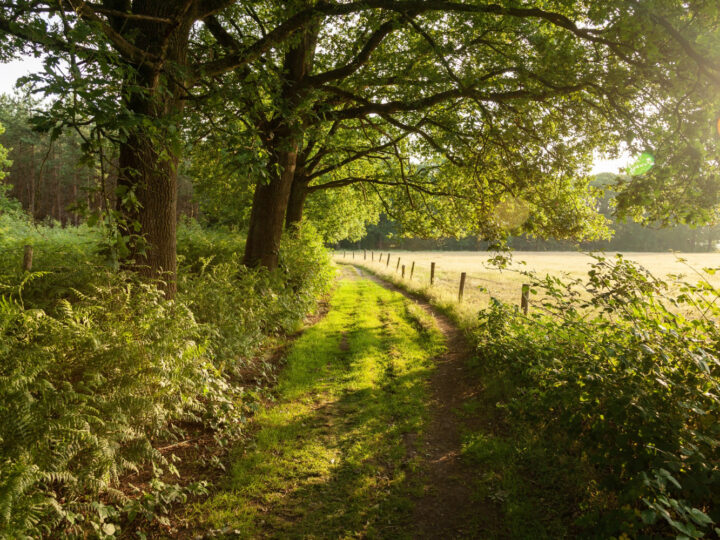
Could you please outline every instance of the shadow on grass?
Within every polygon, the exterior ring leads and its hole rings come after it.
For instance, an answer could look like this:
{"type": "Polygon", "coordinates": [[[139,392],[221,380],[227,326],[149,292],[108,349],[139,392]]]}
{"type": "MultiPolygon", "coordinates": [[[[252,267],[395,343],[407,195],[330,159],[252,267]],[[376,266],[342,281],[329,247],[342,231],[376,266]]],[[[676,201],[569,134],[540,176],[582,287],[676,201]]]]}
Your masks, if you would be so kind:
{"type": "Polygon", "coordinates": [[[419,467],[418,445],[427,417],[427,384],[432,358],[439,346],[439,334],[422,329],[407,310],[406,299],[367,281],[345,282],[336,293],[332,309],[325,320],[299,339],[289,356],[287,370],[279,386],[280,400],[257,418],[261,428],[252,443],[234,451],[231,470],[225,489],[195,511],[200,522],[217,528],[232,527],[238,537],[329,538],[360,536],[391,538],[412,537],[412,498],[421,490],[419,475],[407,474],[419,467]]]}

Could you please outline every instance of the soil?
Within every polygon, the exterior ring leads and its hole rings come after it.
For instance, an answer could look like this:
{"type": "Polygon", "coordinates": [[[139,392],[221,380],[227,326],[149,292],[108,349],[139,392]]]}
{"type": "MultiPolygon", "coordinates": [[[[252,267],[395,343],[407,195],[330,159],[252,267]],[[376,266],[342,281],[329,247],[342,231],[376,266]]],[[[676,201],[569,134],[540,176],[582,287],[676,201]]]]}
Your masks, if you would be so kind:
{"type": "Polygon", "coordinates": [[[461,406],[469,400],[479,399],[482,387],[470,369],[468,363],[473,351],[461,330],[445,315],[432,306],[428,301],[418,295],[409,293],[378,277],[355,268],[365,278],[410,298],[434,318],[446,341],[446,351],[435,360],[436,366],[430,381],[431,393],[431,419],[425,435],[422,450],[425,464],[419,473],[423,475],[424,494],[416,501],[414,521],[416,525],[414,536],[421,539],[482,538],[503,536],[499,529],[500,520],[497,508],[473,497],[472,483],[479,473],[477,467],[464,463],[461,457],[462,434],[465,429],[477,428],[476,423],[485,423],[482,416],[472,419],[462,418],[458,413],[461,406]]]}

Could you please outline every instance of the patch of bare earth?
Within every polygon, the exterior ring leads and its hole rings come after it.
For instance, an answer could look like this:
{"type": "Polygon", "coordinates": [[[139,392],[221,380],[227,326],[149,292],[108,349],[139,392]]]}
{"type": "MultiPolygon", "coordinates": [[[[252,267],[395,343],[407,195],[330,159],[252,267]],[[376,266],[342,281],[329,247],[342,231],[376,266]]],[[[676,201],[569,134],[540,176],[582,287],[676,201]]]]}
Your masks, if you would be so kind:
{"type": "Polygon", "coordinates": [[[436,367],[430,379],[431,401],[431,418],[423,439],[422,453],[423,465],[420,469],[424,490],[422,495],[416,502],[414,520],[415,526],[414,537],[419,538],[451,539],[456,538],[486,538],[503,536],[499,509],[494,505],[473,497],[473,486],[478,474],[478,468],[464,462],[461,457],[462,430],[477,428],[476,422],[484,424],[491,421],[481,415],[472,419],[464,419],[457,413],[464,403],[478,398],[482,388],[468,366],[468,360],[472,353],[471,347],[460,329],[447,317],[421,297],[402,290],[390,283],[356,268],[364,277],[392,290],[399,292],[412,300],[434,317],[440,330],[444,334],[447,350],[435,359],[436,367]]]}

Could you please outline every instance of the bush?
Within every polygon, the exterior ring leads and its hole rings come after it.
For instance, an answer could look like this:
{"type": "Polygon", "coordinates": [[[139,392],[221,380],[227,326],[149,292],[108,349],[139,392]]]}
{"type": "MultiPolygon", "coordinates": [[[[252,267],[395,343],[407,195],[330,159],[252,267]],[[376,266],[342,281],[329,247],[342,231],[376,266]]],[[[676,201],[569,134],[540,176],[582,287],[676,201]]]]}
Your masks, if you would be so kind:
{"type": "Polygon", "coordinates": [[[179,225],[177,232],[177,252],[180,265],[184,265],[186,270],[196,273],[200,271],[202,266],[210,266],[223,263],[237,262],[242,256],[245,246],[245,236],[231,230],[213,229],[204,229],[195,220],[187,220],[179,225]]]}
{"type": "Polygon", "coordinates": [[[713,530],[720,517],[720,339],[718,325],[720,292],[704,279],[695,285],[676,279],[668,283],[656,279],[638,266],[618,256],[614,261],[599,257],[585,282],[533,277],[534,290],[543,292],[542,312],[528,319],[512,308],[497,302],[481,313],[477,334],[480,368],[505,386],[497,397],[503,402],[510,426],[516,426],[517,438],[528,440],[527,433],[559,462],[574,461],[583,475],[573,479],[584,500],[575,501],[575,531],[606,537],[627,533],[633,536],[667,534],[698,538],[713,530]],[[694,315],[681,314],[691,309],[694,315]]]}
{"type": "Polygon", "coordinates": [[[96,286],[93,294],[80,296],[72,303],[63,299],[55,317],[37,309],[24,309],[17,299],[4,297],[0,307],[0,415],[4,420],[0,427],[1,454],[0,473],[0,523],[11,531],[34,531],[48,533],[61,519],[72,516],[85,493],[120,495],[111,488],[118,476],[147,462],[162,467],[168,465],[152,445],[172,421],[195,420],[208,405],[204,400],[223,397],[225,383],[204,353],[203,338],[191,312],[181,303],[165,302],[157,288],[125,278],[115,281],[108,275],[109,285],[96,286]]]}
{"type": "Polygon", "coordinates": [[[2,214],[0,219],[14,234],[0,237],[0,250],[11,249],[13,254],[0,263],[0,422],[0,537],[79,534],[90,529],[101,537],[115,534],[122,514],[143,514],[145,506],[164,507],[160,502],[186,497],[182,488],[158,481],[163,471],[173,470],[173,465],[154,448],[182,436],[182,427],[192,422],[216,430],[239,426],[244,382],[239,376],[270,335],[293,330],[330,284],[330,261],[312,229],[301,230],[284,244],[282,254],[283,268],[273,271],[244,269],[239,263],[238,247],[243,240],[228,232],[206,232],[192,225],[178,249],[185,253],[176,301],[166,301],[158,288],[124,272],[113,271],[96,255],[100,237],[91,229],[35,228],[18,215],[2,214]],[[151,466],[158,478],[152,483],[160,495],[130,500],[114,487],[122,474],[151,466]],[[28,236],[43,239],[36,251],[36,272],[24,275],[19,270],[22,246],[28,236]],[[220,245],[218,258],[210,259],[212,245],[220,245]],[[57,264],[58,253],[68,254],[65,264],[57,264]]]}
{"type": "Polygon", "coordinates": [[[227,256],[227,261],[214,264],[215,258],[201,258],[198,265],[199,273],[181,272],[179,286],[180,296],[188,305],[210,336],[215,360],[220,369],[230,369],[237,375],[245,370],[253,352],[269,336],[293,331],[308,311],[312,310],[319,296],[327,292],[332,276],[330,259],[317,232],[309,226],[287,237],[281,249],[279,270],[268,272],[265,268],[249,269],[241,265],[241,254],[235,253],[227,256]]]}

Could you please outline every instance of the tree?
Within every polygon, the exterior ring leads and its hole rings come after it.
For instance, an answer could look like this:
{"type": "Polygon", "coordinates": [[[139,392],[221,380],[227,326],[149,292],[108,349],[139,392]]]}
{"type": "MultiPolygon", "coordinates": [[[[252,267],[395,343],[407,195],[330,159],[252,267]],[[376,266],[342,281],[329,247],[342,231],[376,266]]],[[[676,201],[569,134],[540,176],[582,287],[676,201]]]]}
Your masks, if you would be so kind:
{"type": "Polygon", "coordinates": [[[609,151],[623,141],[633,149],[648,146],[658,149],[658,171],[627,186],[621,208],[644,208],[683,220],[701,220],[708,212],[689,210],[695,203],[709,208],[711,201],[697,193],[711,193],[718,181],[705,158],[714,147],[702,127],[718,98],[712,84],[719,79],[716,5],[700,0],[679,4],[671,0],[587,2],[552,0],[525,7],[509,1],[497,3],[403,0],[252,2],[223,0],[145,1],[91,3],[69,0],[1,2],[0,35],[18,38],[5,43],[4,50],[16,51],[31,42],[51,51],[48,72],[59,71],[58,59],[65,59],[70,77],[54,77],[49,88],[72,96],[58,111],[77,124],[78,101],[103,134],[115,138],[120,146],[119,198],[135,258],[154,274],[168,270],[173,284],[175,195],[181,121],[188,102],[212,105],[211,117],[231,103],[247,123],[244,136],[261,141],[263,151],[252,159],[261,162],[267,173],[255,181],[245,258],[247,265],[277,265],[277,248],[292,199],[291,223],[309,192],[365,185],[390,210],[426,229],[444,224],[493,229],[493,208],[515,197],[531,207],[527,228],[553,228],[575,234],[588,214],[587,180],[579,181],[577,172],[587,168],[594,150],[609,151]],[[307,182],[307,163],[318,163],[336,150],[336,138],[353,139],[361,130],[367,144],[376,141],[397,156],[393,166],[381,156],[388,179],[341,175],[346,164],[334,169],[337,176],[320,175],[307,182]],[[692,145],[701,147],[696,160],[685,159],[692,145]],[[436,172],[430,176],[425,168],[408,165],[428,161],[436,172]],[[424,181],[415,183],[403,171],[410,169],[424,181]],[[673,139],[688,140],[678,147],[666,143],[673,139]],[[682,185],[700,186],[698,190],[678,189],[682,185]],[[135,221],[146,243],[136,236],[135,221]]]}
{"type": "MultiPolygon", "coordinates": [[[[203,49],[193,50],[191,37],[197,24],[217,12],[242,4],[231,0],[104,0],[94,3],[78,0],[14,0],[0,3],[0,59],[20,53],[41,50],[46,54],[46,72],[35,78],[44,90],[65,97],[56,103],[42,128],[55,131],[64,126],[94,125],[100,141],[106,137],[116,142],[119,148],[118,169],[118,214],[121,218],[120,248],[127,248],[138,270],[152,277],[165,276],[168,295],[175,292],[177,176],[181,145],[179,137],[185,102],[194,86],[251,62],[323,12],[347,12],[360,7],[320,3],[296,14],[257,39],[243,41],[240,47],[218,57],[208,58],[203,49]]],[[[93,150],[94,138],[87,141],[86,150],[93,150]]]]}
{"type": "Polygon", "coordinates": [[[5,181],[12,185],[12,195],[21,202],[29,215],[34,219],[51,218],[65,224],[70,222],[77,223],[81,214],[80,209],[83,205],[86,210],[102,208],[103,202],[101,194],[112,190],[96,190],[96,175],[95,164],[84,162],[81,150],[82,140],[76,133],[66,133],[56,138],[32,130],[32,112],[42,108],[42,103],[28,94],[17,94],[13,96],[0,95],[0,120],[7,128],[0,139],[9,149],[13,164],[9,169],[5,181]]]}
{"type": "MultiPolygon", "coordinates": [[[[523,8],[511,3],[385,1],[365,2],[366,10],[323,15],[289,40],[250,64],[222,77],[221,119],[238,116],[243,127],[226,142],[253,171],[266,170],[256,178],[245,263],[275,265],[283,217],[288,224],[300,219],[306,197],[326,189],[363,187],[370,191],[388,215],[423,234],[462,233],[496,234],[503,221],[496,219],[498,206],[519,202],[530,209],[522,227],[529,232],[581,238],[600,229],[586,173],[595,151],[613,152],[622,142],[632,149],[655,148],[658,165],[654,172],[620,186],[620,211],[679,221],[702,221],[717,203],[718,177],[707,157],[715,145],[707,130],[718,95],[711,89],[720,69],[692,52],[697,47],[718,58],[718,8],[703,1],[679,5],[669,1],[581,3],[557,0],[523,8]],[[687,145],[704,146],[692,162],[687,161],[687,145]],[[682,191],[671,186],[696,186],[682,191]]],[[[229,19],[221,12],[207,27],[207,43],[227,52],[302,12],[308,5],[299,1],[279,8],[275,2],[259,2],[242,18],[229,19]]]]}

